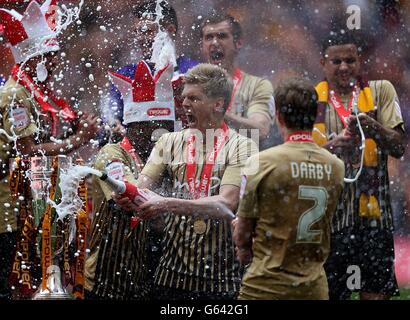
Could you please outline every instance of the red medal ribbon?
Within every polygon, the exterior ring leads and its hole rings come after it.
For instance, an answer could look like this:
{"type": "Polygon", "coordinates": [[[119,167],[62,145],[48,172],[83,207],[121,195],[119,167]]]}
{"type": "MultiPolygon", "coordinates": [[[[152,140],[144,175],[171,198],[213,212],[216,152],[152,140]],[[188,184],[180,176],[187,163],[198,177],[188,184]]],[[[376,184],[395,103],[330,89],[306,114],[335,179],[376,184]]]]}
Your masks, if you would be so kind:
{"type": "Polygon", "coordinates": [[[125,136],[121,142],[120,141],[120,146],[129,153],[135,162],[138,167],[141,168],[143,167],[143,164],[140,158],[131,144],[128,138],[126,137],[125,136]]]}
{"type": "Polygon", "coordinates": [[[314,141],[312,137],[312,133],[309,131],[297,131],[288,136],[287,141],[288,142],[307,142],[314,143],[314,141]]]}
{"type": "Polygon", "coordinates": [[[221,126],[220,134],[216,138],[214,143],[213,150],[206,155],[206,162],[201,175],[200,182],[198,190],[196,188],[196,168],[195,157],[196,153],[195,146],[195,135],[191,135],[188,140],[188,147],[187,145],[188,157],[186,167],[186,173],[188,181],[189,188],[189,192],[192,194],[194,199],[196,199],[208,196],[208,192],[211,180],[211,177],[213,166],[219,152],[223,147],[227,139],[228,133],[228,127],[224,121],[221,126]]]}
{"type": "Polygon", "coordinates": [[[242,80],[242,74],[240,69],[238,68],[236,68],[232,79],[233,79],[234,86],[232,91],[230,103],[229,104],[226,112],[227,114],[230,110],[233,104],[235,95],[239,87],[242,80]]]}
{"type": "Polygon", "coordinates": [[[53,123],[52,129],[53,135],[56,135],[57,126],[56,125],[58,114],[64,121],[71,121],[75,120],[77,116],[68,103],[61,98],[56,97],[51,91],[46,95],[43,91],[32,79],[25,71],[21,69],[19,64],[16,64],[12,69],[11,74],[12,78],[18,83],[22,85],[31,93],[38,104],[40,105],[42,112],[46,113],[50,113],[52,117],[53,123]],[[48,102],[49,98],[60,110],[56,109],[52,104],[48,102]]]}
{"type": "MultiPolygon", "coordinates": [[[[346,110],[339,96],[332,90],[329,93],[329,104],[332,105],[345,127],[347,127],[346,119],[348,118],[352,111],[353,102],[354,98],[354,95],[352,94],[348,104],[348,106],[346,110]]],[[[355,85],[354,90],[355,92],[357,89],[357,85],[355,85]]]]}

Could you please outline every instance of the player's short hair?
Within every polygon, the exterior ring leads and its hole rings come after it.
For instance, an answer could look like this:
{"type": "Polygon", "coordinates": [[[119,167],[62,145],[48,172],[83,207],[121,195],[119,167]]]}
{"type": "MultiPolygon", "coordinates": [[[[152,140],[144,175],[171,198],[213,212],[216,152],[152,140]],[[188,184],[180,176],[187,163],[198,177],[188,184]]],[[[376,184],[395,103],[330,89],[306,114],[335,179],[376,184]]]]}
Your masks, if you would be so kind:
{"type": "Polygon", "coordinates": [[[233,88],[233,83],[231,78],[227,72],[222,68],[218,66],[206,63],[201,63],[203,64],[199,64],[188,71],[184,76],[184,84],[195,84],[201,85],[205,94],[209,97],[213,98],[217,98],[221,97],[224,98],[224,111],[225,113],[229,105],[233,88]]]}
{"type": "MultiPolygon", "coordinates": [[[[156,10],[157,2],[151,0],[140,4],[133,7],[132,11],[135,17],[139,19],[147,18],[150,20],[156,20],[156,10]]],[[[177,15],[175,9],[166,1],[164,0],[160,2],[163,17],[159,20],[162,27],[166,27],[170,25],[174,25],[177,31],[178,29],[178,24],[177,15]]]]}
{"type": "Polygon", "coordinates": [[[317,114],[317,94],[314,87],[308,80],[300,78],[291,78],[281,82],[275,91],[275,100],[276,110],[284,121],[286,126],[289,129],[304,130],[312,130],[317,114]]]}
{"type": "Polygon", "coordinates": [[[354,32],[349,30],[346,31],[342,29],[338,31],[331,31],[328,36],[323,39],[321,43],[321,52],[323,57],[325,57],[328,48],[333,46],[351,44],[355,45],[358,49],[359,52],[361,50],[360,47],[359,35],[354,32]]]}
{"type": "Polygon", "coordinates": [[[242,32],[242,28],[239,22],[232,16],[231,15],[215,11],[211,11],[213,12],[208,16],[203,19],[203,21],[200,26],[200,37],[202,40],[203,34],[203,30],[205,26],[212,24],[217,24],[226,21],[230,24],[231,28],[231,31],[235,42],[241,39],[242,39],[243,34],[242,32]]]}

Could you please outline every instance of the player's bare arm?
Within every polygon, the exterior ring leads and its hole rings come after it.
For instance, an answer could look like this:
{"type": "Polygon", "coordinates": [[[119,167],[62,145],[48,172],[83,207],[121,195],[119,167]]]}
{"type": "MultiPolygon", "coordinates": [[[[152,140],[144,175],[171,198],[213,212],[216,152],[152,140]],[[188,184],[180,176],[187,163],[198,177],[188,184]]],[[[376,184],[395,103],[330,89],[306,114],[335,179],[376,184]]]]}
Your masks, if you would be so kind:
{"type": "Polygon", "coordinates": [[[141,205],[138,209],[138,216],[144,219],[150,219],[164,213],[170,213],[178,215],[193,216],[200,216],[203,218],[211,218],[224,219],[230,221],[234,218],[233,211],[237,209],[239,198],[239,187],[229,185],[221,187],[220,193],[219,195],[193,200],[189,200],[172,198],[157,196],[141,205]]]}
{"type": "MultiPolygon", "coordinates": [[[[379,146],[383,148],[388,154],[396,158],[400,158],[404,153],[405,148],[403,140],[404,136],[404,133],[400,126],[395,127],[397,128],[392,129],[385,127],[380,123],[366,114],[360,113],[358,116],[362,127],[366,137],[369,137],[375,140],[379,146]]],[[[357,124],[357,120],[356,116],[351,115],[348,120],[349,125],[349,129],[352,133],[356,135],[356,136],[361,134],[358,131],[357,124]]]]}
{"type": "Polygon", "coordinates": [[[17,149],[23,154],[29,155],[31,156],[40,154],[43,152],[48,155],[52,156],[60,154],[65,154],[77,149],[88,142],[91,139],[96,137],[98,129],[98,117],[89,115],[84,115],[81,119],[79,124],[78,133],[72,136],[67,139],[62,141],[62,143],[50,142],[39,144],[35,142],[34,136],[30,136],[22,138],[17,140],[17,149]]]}
{"type": "Polygon", "coordinates": [[[351,154],[358,148],[360,144],[360,140],[358,137],[352,136],[349,134],[347,135],[343,132],[336,136],[323,146],[323,148],[327,149],[330,152],[338,156],[343,156],[351,154]]]}
{"type": "Polygon", "coordinates": [[[236,247],[235,249],[238,259],[242,265],[246,265],[250,263],[252,259],[252,245],[253,235],[255,227],[255,220],[253,219],[238,217],[235,225],[234,232],[233,236],[236,247]]]}
{"type": "Polygon", "coordinates": [[[236,130],[243,129],[259,129],[259,139],[265,139],[269,133],[271,122],[269,118],[265,115],[261,113],[255,113],[251,114],[248,118],[241,117],[237,115],[226,113],[225,115],[225,119],[228,125],[236,130]]]}

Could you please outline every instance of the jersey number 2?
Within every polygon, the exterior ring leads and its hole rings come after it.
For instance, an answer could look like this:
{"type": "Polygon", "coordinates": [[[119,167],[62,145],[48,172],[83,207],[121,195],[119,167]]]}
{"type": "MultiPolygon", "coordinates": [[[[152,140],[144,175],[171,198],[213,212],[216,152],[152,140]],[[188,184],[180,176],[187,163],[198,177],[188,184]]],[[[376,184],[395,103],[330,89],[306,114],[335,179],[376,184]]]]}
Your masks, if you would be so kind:
{"type": "Polygon", "coordinates": [[[298,225],[296,243],[321,243],[322,239],[322,230],[310,230],[311,226],[318,221],[324,216],[327,206],[328,194],[326,188],[320,187],[307,186],[301,185],[303,186],[299,186],[299,199],[306,200],[311,200],[315,201],[314,206],[307,210],[300,216],[298,225]]]}

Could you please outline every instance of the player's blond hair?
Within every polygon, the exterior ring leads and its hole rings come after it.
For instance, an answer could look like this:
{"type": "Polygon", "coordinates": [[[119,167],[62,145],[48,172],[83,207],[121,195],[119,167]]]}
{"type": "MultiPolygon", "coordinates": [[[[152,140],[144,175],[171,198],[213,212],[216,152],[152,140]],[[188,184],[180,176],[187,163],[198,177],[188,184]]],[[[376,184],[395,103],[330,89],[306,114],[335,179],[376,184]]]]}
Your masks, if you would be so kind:
{"type": "Polygon", "coordinates": [[[184,79],[184,84],[196,84],[201,85],[205,94],[209,97],[213,98],[217,98],[221,97],[224,98],[224,111],[226,111],[230,102],[232,92],[233,88],[233,84],[231,78],[225,70],[215,65],[203,63],[204,64],[199,64],[191,69],[185,74],[184,79]]]}

